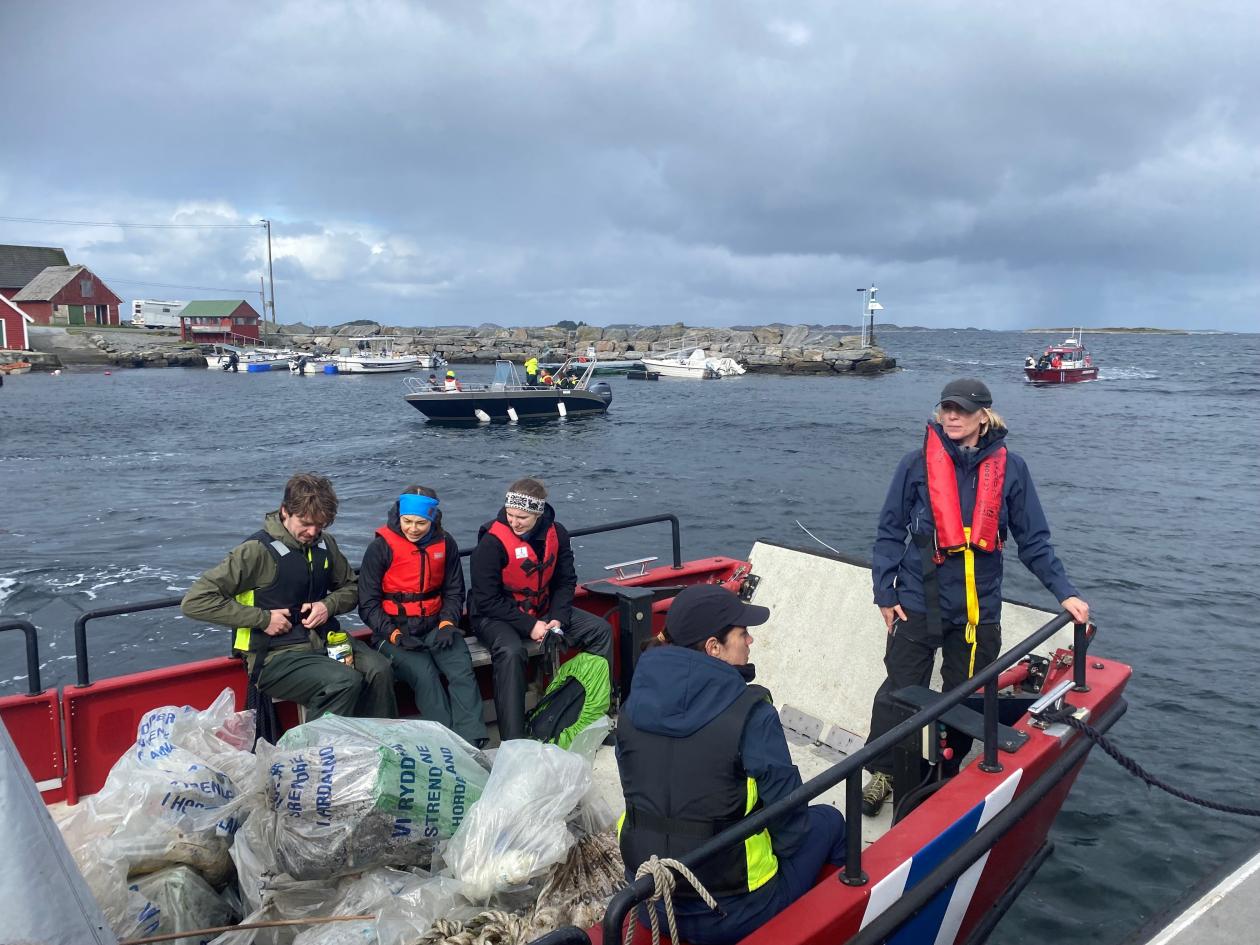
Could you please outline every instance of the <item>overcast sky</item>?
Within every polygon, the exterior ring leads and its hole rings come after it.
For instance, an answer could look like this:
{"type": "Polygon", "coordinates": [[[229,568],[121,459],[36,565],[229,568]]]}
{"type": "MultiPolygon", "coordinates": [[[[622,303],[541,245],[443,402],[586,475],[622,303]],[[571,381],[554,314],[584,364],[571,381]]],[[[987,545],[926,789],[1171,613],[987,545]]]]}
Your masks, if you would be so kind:
{"type": "MultiPolygon", "coordinates": [[[[1260,10],[1254,0],[868,3],[497,0],[493,2],[75,3],[4,1],[0,3],[0,216],[84,221],[242,223],[272,218],[278,318],[323,325],[362,317],[397,324],[673,323],[696,325],[856,322],[862,285],[877,283],[887,320],[898,324],[1003,328],[1070,324],[1260,329],[1260,10]]],[[[0,243],[57,245],[104,277],[123,298],[220,298],[256,288],[267,257],[259,229],[104,229],[0,220],[0,243]]]]}

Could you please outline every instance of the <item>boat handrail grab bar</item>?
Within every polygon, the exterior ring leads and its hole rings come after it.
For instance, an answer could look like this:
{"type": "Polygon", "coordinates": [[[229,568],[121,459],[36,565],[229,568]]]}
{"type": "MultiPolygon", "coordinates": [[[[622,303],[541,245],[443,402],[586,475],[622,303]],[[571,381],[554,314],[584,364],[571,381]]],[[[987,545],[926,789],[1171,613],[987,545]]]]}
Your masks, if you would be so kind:
{"type": "Polygon", "coordinates": [[[39,696],[43,691],[41,679],[38,649],[37,629],[31,622],[23,619],[11,618],[0,616],[0,632],[12,630],[21,630],[24,636],[28,683],[28,696],[39,696]]]}
{"type": "MultiPolygon", "coordinates": [[[[1073,621],[1071,615],[1062,611],[1025,639],[997,657],[991,664],[840,762],[810,780],[784,798],[737,822],[682,858],[682,863],[693,870],[708,859],[769,827],[772,821],[805,804],[841,782],[846,780],[846,820],[852,825],[861,823],[861,773],[866,764],[931,723],[945,711],[965,701],[982,685],[985,691],[985,737],[983,765],[996,758],[997,709],[997,679],[1004,670],[1012,666],[1073,621]]],[[[602,925],[604,942],[621,941],[623,923],[630,910],[653,894],[654,879],[646,875],[616,893],[609,902],[602,925]]],[[[850,829],[843,880],[857,886],[866,881],[861,871],[861,830],[850,829]]],[[[1083,684],[1089,636],[1084,625],[1075,625],[1073,664],[1078,691],[1083,684]]]]}

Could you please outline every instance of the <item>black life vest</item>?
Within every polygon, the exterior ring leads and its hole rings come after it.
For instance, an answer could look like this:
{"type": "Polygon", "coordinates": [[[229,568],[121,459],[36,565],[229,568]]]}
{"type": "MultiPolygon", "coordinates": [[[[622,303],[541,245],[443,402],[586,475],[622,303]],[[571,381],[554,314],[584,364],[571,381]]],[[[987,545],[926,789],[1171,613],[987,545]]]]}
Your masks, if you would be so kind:
{"type": "MultiPolygon", "coordinates": [[[[740,763],[740,743],[747,718],[756,705],[771,698],[765,687],[750,685],[729,707],[691,736],[675,737],[641,731],[634,726],[627,711],[620,714],[616,731],[619,771],[627,810],[618,826],[620,848],[627,869],[632,873],[651,856],[682,858],[762,806],[755,780],[747,776],[740,763]]],[[[766,829],[696,867],[696,875],[714,896],[735,896],[755,891],[775,876],[779,867],[766,829]]]]}
{"type": "Polygon", "coordinates": [[[531,543],[517,536],[505,522],[496,519],[487,531],[502,544],[506,553],[507,561],[501,572],[503,586],[524,613],[537,618],[547,614],[550,601],[550,584],[555,571],[558,554],[558,537],[554,523],[548,527],[544,542],[544,556],[541,563],[531,543]]]}
{"type": "Polygon", "coordinates": [[[977,471],[977,493],[969,530],[963,525],[955,464],[935,427],[929,425],[925,433],[924,446],[926,477],[936,534],[936,545],[939,552],[950,553],[969,547],[973,550],[990,553],[1001,549],[999,528],[1007,454],[1005,446],[1000,446],[981,461],[977,471]]]}
{"type": "Polygon", "coordinates": [[[415,618],[436,616],[441,610],[446,566],[446,542],[444,536],[420,547],[389,527],[380,527],[376,532],[389,546],[392,556],[390,565],[382,577],[382,609],[390,616],[415,618]]]}
{"type": "MultiPolygon", "coordinates": [[[[236,595],[236,600],[243,604],[268,610],[279,610],[287,613],[292,624],[290,630],[282,635],[270,638],[270,648],[309,641],[309,631],[301,623],[301,605],[320,601],[327,596],[329,589],[330,557],[324,538],[303,551],[293,549],[264,530],[260,530],[248,538],[265,546],[276,565],[277,574],[274,581],[266,587],[244,591],[236,595]]],[[[264,649],[265,632],[250,628],[237,628],[232,646],[235,651],[256,651],[264,649]]]]}

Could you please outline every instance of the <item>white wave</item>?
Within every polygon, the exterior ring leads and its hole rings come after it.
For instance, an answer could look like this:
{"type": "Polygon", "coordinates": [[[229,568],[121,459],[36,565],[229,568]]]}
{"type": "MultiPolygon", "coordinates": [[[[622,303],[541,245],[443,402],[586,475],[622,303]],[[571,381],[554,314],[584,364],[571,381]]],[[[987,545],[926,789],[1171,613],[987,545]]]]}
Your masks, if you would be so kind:
{"type": "Polygon", "coordinates": [[[16,579],[12,578],[0,577],[0,609],[2,609],[5,602],[14,594],[18,583],[16,579]]]}
{"type": "Polygon", "coordinates": [[[1145,380],[1158,379],[1161,375],[1147,369],[1135,367],[1106,367],[1099,370],[1098,380],[1133,380],[1138,379],[1145,380]]]}

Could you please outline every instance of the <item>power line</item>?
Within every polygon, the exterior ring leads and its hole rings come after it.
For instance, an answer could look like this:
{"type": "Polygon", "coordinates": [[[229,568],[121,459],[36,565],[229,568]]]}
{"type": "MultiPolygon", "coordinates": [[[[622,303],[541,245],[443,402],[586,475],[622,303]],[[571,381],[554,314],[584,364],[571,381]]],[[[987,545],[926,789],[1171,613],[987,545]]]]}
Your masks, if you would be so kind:
{"type": "Polygon", "coordinates": [[[67,225],[103,227],[138,228],[166,229],[171,228],[194,229],[227,229],[258,228],[261,224],[254,223],[228,224],[134,223],[32,218],[0,216],[0,221],[24,223],[67,225]]]}
{"type": "Polygon", "coordinates": [[[136,280],[117,279],[112,277],[97,274],[101,280],[110,283],[138,285],[152,287],[186,289],[204,291],[217,291],[246,294],[256,294],[258,290],[220,287],[211,287],[156,283],[136,280]]]}

